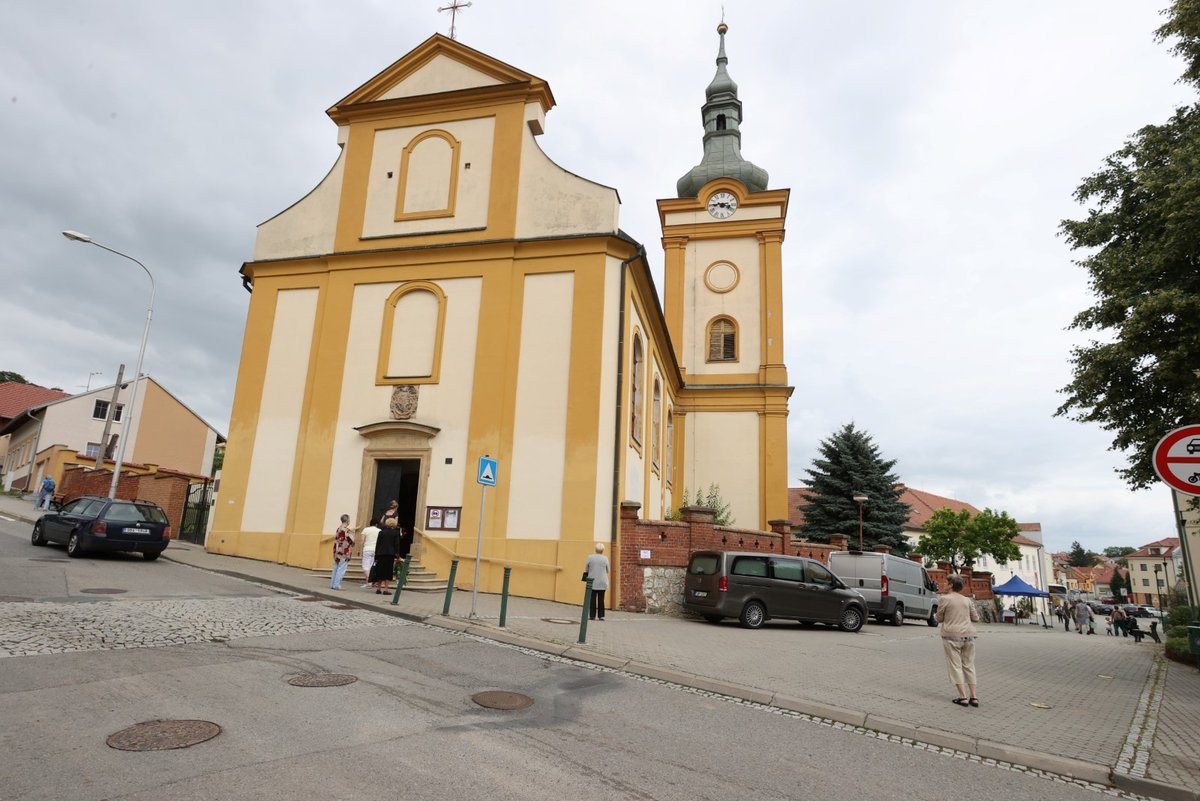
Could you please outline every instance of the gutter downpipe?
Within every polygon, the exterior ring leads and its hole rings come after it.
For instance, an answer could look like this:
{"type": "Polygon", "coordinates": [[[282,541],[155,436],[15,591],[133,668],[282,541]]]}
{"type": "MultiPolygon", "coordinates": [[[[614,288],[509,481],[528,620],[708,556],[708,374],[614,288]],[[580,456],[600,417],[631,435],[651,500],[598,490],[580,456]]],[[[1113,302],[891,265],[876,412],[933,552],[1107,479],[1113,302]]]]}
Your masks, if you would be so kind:
{"type": "MultiPolygon", "coordinates": [[[[610,533],[610,559],[616,559],[611,545],[617,541],[621,518],[620,505],[620,484],[621,468],[620,451],[623,440],[622,433],[622,425],[624,413],[622,401],[622,390],[624,382],[624,356],[625,338],[627,269],[630,264],[639,259],[646,262],[646,250],[640,242],[634,255],[620,263],[620,272],[618,318],[615,420],[614,443],[613,454],[614,458],[612,490],[612,527],[610,533]]],[[[620,573],[618,570],[613,582],[616,591],[613,596],[619,599],[620,588],[620,573]]]]}

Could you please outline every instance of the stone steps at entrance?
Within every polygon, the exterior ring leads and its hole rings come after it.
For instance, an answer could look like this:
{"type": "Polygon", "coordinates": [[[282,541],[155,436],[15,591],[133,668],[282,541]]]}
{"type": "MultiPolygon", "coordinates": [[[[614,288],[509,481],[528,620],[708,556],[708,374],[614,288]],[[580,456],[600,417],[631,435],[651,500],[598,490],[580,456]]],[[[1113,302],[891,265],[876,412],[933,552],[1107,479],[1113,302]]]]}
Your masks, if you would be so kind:
{"type": "MultiPolygon", "coordinates": [[[[419,560],[414,558],[410,562],[409,572],[404,589],[420,592],[445,592],[448,583],[436,573],[425,568],[420,564],[419,560]]],[[[362,570],[361,557],[353,557],[344,578],[344,583],[362,583],[366,582],[366,576],[362,570]]],[[[331,567],[309,570],[311,574],[325,578],[330,578],[332,571],[331,567]]],[[[397,565],[397,574],[401,566],[398,560],[397,565]]]]}

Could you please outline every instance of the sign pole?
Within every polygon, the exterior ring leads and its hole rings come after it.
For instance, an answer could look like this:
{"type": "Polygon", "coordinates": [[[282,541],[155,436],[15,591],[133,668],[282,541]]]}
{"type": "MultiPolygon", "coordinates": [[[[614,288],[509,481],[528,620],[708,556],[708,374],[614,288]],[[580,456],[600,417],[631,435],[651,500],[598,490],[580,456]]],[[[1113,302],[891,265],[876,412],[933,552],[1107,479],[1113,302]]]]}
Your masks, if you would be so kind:
{"type": "Polygon", "coordinates": [[[477,538],[472,595],[471,609],[469,617],[473,619],[477,617],[476,612],[476,605],[480,573],[481,555],[484,519],[484,514],[486,506],[486,496],[488,484],[483,484],[482,489],[480,515],[477,538]]]}

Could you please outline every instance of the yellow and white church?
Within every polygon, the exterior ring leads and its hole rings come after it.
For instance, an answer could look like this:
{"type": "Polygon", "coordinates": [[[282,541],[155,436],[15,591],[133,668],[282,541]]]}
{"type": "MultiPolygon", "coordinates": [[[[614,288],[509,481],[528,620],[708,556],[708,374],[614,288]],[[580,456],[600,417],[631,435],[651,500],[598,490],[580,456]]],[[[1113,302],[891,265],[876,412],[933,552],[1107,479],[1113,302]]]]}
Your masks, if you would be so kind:
{"type": "Polygon", "coordinates": [[[618,229],[618,191],[580,177],[552,162],[537,144],[555,100],[547,82],[442,35],[433,36],[330,108],[341,154],[312,192],[259,227],[253,257],[240,271],[251,296],[210,551],[309,567],[331,562],[330,536],[345,512],[361,527],[395,498],[424,566],[447,577],[451,558],[473,560],[482,530],[480,590],[499,591],[503,566],[512,565],[512,593],[578,603],[582,563],[598,541],[619,561],[620,505],[636,501],[642,518],[661,519],[689,492],[717,485],[739,528],[766,529],[770,520],[786,520],[788,379],[783,355],[782,246],[789,191],[767,188],[767,173],[740,156],[742,106],[728,72],[722,23],[716,69],[703,106],[703,159],[677,182],[675,197],[659,201],[665,286],[660,306],[645,248],[618,229]],[[497,480],[484,497],[477,470],[483,456],[497,460],[497,480]]]}

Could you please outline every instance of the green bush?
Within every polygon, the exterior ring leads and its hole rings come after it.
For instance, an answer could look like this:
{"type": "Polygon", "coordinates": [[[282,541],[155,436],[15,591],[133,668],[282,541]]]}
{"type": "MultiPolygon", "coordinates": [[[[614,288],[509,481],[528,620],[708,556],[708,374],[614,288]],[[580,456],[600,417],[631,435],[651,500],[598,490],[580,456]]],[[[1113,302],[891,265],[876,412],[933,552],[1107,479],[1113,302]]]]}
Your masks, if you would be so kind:
{"type": "Polygon", "coordinates": [[[1193,657],[1188,650],[1188,640],[1186,636],[1184,637],[1168,637],[1165,644],[1166,655],[1173,660],[1185,663],[1192,663],[1193,657]]]}
{"type": "Polygon", "coordinates": [[[1170,610],[1167,616],[1166,623],[1168,627],[1186,626],[1197,617],[1197,609],[1189,606],[1176,606],[1170,610]]]}
{"type": "Polygon", "coordinates": [[[1188,635],[1188,631],[1187,626],[1179,625],[1177,626],[1172,626],[1167,629],[1165,633],[1166,639],[1177,638],[1182,638],[1186,640],[1188,635]]]}

